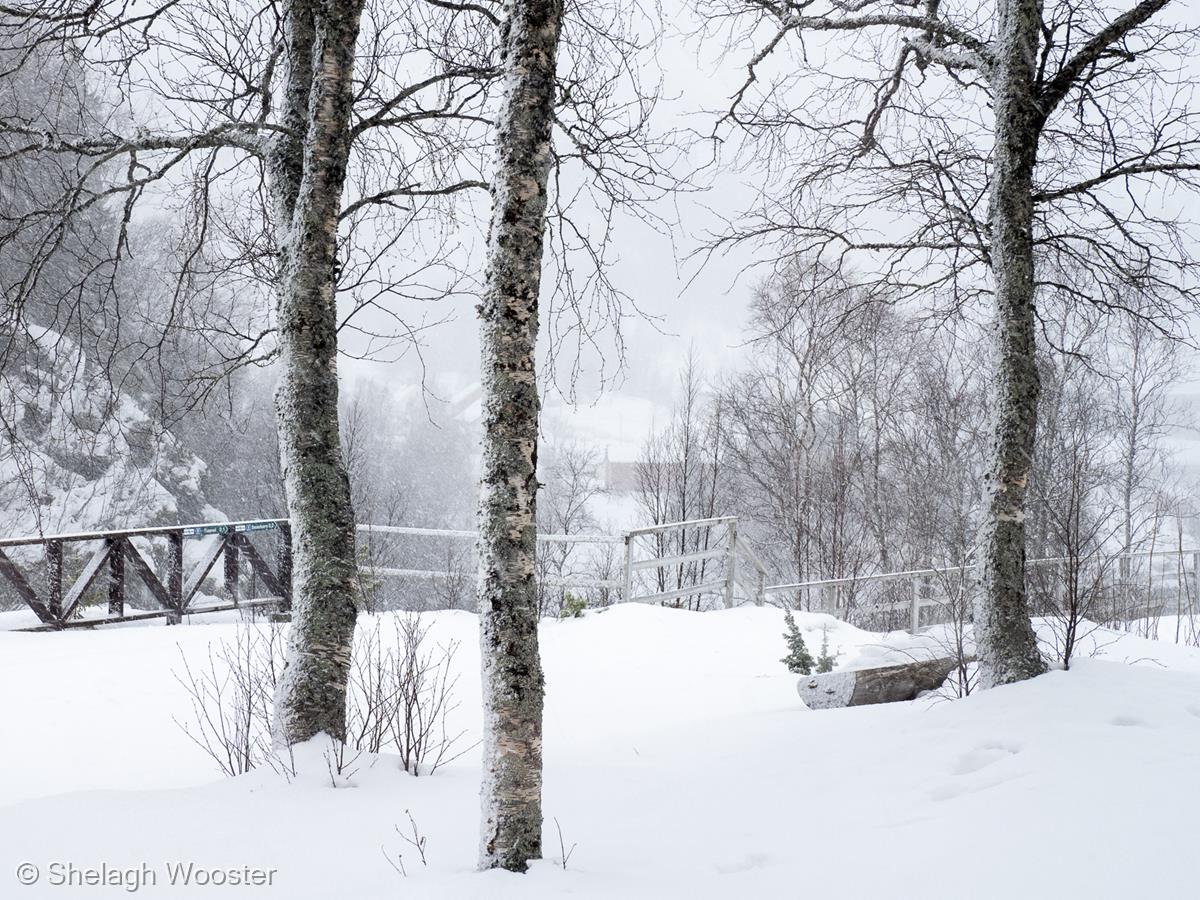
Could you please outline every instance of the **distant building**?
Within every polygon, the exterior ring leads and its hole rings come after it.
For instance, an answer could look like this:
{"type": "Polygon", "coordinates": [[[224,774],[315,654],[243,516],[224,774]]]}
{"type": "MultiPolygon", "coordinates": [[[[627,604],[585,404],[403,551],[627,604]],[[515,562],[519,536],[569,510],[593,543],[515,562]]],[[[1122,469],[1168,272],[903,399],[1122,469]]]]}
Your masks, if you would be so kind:
{"type": "Polygon", "coordinates": [[[635,493],[638,488],[638,463],[627,461],[611,461],[606,457],[601,465],[600,480],[605,490],[611,493],[635,493]]]}

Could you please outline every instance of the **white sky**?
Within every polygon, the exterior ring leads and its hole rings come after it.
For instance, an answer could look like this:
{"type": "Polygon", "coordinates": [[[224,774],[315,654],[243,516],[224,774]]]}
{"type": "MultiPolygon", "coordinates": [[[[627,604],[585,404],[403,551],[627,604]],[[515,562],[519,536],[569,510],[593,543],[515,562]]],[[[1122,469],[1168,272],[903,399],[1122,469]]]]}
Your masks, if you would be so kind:
{"type": "MultiPolygon", "coordinates": [[[[600,394],[588,378],[599,370],[596,358],[584,359],[576,412],[568,413],[556,397],[549,402],[560,409],[557,420],[570,423],[570,430],[613,449],[613,458],[628,458],[649,426],[664,419],[675,392],[677,374],[691,348],[708,374],[735,368],[741,358],[748,299],[762,271],[743,271],[755,259],[750,246],[710,260],[701,271],[689,257],[707,232],[719,230],[721,214],[735,215],[753,192],[746,173],[724,170],[704,193],[673,198],[679,226],[673,235],[659,234],[638,223],[629,223],[615,232],[619,259],[611,276],[657,323],[628,318],[624,327],[628,363],[620,383],[600,394]]],[[[721,63],[715,58],[716,44],[702,45],[687,33],[695,29],[687,13],[681,13],[668,28],[657,61],[663,80],[662,128],[680,122],[706,134],[744,77],[745,50],[735,50],[721,63]]],[[[448,313],[452,320],[423,335],[426,378],[436,395],[447,396],[478,380],[478,341],[473,299],[462,298],[439,305],[438,314],[448,313]]],[[[411,386],[419,377],[420,367],[412,356],[399,363],[385,364],[347,360],[342,365],[348,379],[366,378],[398,386],[411,386]]],[[[1180,432],[1177,451],[1200,462],[1200,435],[1180,432]]],[[[1181,387],[1180,393],[1200,409],[1199,378],[1181,387]]],[[[477,239],[475,255],[483,248],[477,239]]]]}
{"type": "MultiPolygon", "coordinates": [[[[617,262],[611,270],[613,283],[632,297],[652,322],[633,317],[626,320],[622,330],[629,362],[618,385],[604,392],[668,403],[678,372],[692,346],[706,371],[713,372],[736,365],[750,291],[761,275],[739,271],[754,258],[749,249],[711,260],[694,279],[698,266],[688,255],[695,251],[706,232],[719,229],[719,213],[735,214],[747,192],[738,173],[726,173],[704,193],[664,199],[657,209],[680,224],[673,234],[658,233],[638,221],[623,222],[616,231],[617,262]]],[[[666,128],[677,122],[708,132],[717,118],[710,111],[723,108],[743,77],[739,60],[719,67],[714,59],[698,56],[697,42],[670,28],[656,61],[664,81],[658,127],[666,128]]],[[[463,298],[439,305],[438,313],[448,312],[453,320],[424,334],[423,356],[428,377],[440,394],[478,380],[478,339],[473,299],[463,298]]],[[[411,382],[420,372],[416,358],[395,365],[346,360],[342,370],[351,379],[364,378],[394,382],[411,382]]],[[[599,371],[599,360],[591,357],[582,362],[578,404],[584,411],[601,397],[592,379],[599,371]]],[[[617,357],[611,333],[602,342],[609,365],[617,357]]],[[[680,20],[678,29],[689,27],[680,20]]]]}

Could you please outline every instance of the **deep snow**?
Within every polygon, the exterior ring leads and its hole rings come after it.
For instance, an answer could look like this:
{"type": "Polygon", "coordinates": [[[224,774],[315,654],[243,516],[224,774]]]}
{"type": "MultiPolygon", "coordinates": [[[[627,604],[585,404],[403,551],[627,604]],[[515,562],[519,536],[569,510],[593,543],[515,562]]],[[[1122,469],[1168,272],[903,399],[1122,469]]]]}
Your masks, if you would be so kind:
{"type": "MultiPolygon", "coordinates": [[[[56,888],[45,883],[52,863],[125,869],[147,863],[158,879],[134,896],[271,896],[285,898],[759,898],[1182,898],[1195,896],[1200,835],[1200,651],[1128,636],[1102,636],[1103,655],[1030,682],[969,697],[825,712],[805,710],[783,665],[782,613],[766,608],[696,613],[633,605],[542,626],[546,685],[546,859],[525,876],[473,872],[478,832],[478,753],[471,752],[431,777],[407,777],[390,756],[362,762],[352,788],[332,789],[320,747],[300,748],[301,775],[290,784],[268,770],[224,781],[171,719],[186,716],[186,698],[173,676],[181,652],[199,660],[209,642],[233,636],[234,623],[38,634],[0,633],[0,747],[0,896],[130,896],[125,887],[56,888]],[[276,870],[271,888],[168,886],[167,861],[276,870]],[[408,825],[407,809],[426,839],[427,868],[393,828],[408,825]],[[26,860],[38,866],[43,880],[35,887],[18,886],[14,869],[26,860]],[[402,853],[408,877],[401,877],[383,857],[402,853]],[[563,870],[555,819],[572,854],[563,870]]],[[[478,734],[477,619],[469,613],[430,613],[434,640],[460,640],[459,720],[478,734]]],[[[902,651],[882,649],[882,639],[819,615],[800,615],[814,651],[824,624],[844,666],[885,660],[902,651]]]]}

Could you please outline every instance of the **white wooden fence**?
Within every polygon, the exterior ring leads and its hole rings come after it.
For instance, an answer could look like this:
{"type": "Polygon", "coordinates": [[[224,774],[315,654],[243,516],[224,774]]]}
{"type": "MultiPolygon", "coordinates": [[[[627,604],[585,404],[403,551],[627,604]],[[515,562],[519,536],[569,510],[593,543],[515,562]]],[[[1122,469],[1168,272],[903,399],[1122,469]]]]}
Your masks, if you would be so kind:
{"type": "Polygon", "coordinates": [[[707,600],[716,596],[726,609],[744,601],[761,605],[765,600],[766,569],[745,541],[739,537],[737,517],[718,517],[646,526],[624,534],[625,558],[622,599],[654,603],[676,603],[688,601],[697,608],[703,608],[707,600]]]}
{"type": "MultiPolygon", "coordinates": [[[[474,541],[479,537],[476,531],[361,524],[356,527],[361,535],[397,535],[401,536],[439,538],[449,541],[474,541]]],[[[363,567],[377,576],[422,579],[450,579],[463,577],[464,570],[422,569],[367,565],[363,567]]],[[[598,533],[556,534],[552,533],[540,534],[536,537],[539,543],[594,544],[622,544],[622,536],[598,533]]],[[[573,588],[585,588],[592,587],[619,590],[622,585],[618,580],[572,575],[564,578],[542,578],[543,582],[556,587],[573,588]]],[[[472,572],[478,567],[472,565],[472,572]]]]}
{"type": "MultiPolygon", "coordinates": [[[[1030,560],[1027,565],[1032,614],[1051,615],[1068,603],[1068,591],[1075,590],[1077,603],[1085,607],[1085,617],[1104,623],[1127,626],[1138,620],[1154,620],[1171,615],[1194,622],[1200,617],[1200,550],[1180,549],[1157,549],[1127,553],[1093,554],[1086,558],[1053,557],[1030,560]]],[[[969,621],[975,571],[973,566],[922,569],[770,585],[763,590],[768,602],[828,613],[863,626],[907,629],[913,632],[957,619],[969,621]]]]}
{"type": "MultiPolygon", "coordinates": [[[[906,629],[915,632],[935,624],[969,621],[974,574],[973,566],[936,567],[768,585],[765,566],[740,534],[737,517],[715,517],[645,526],[619,534],[600,533],[538,534],[538,544],[590,546],[596,550],[567,571],[538,573],[541,585],[566,591],[602,591],[611,600],[675,605],[696,609],[767,603],[829,613],[872,630],[906,629]]],[[[1090,619],[1118,623],[1175,613],[1195,621],[1200,617],[1200,550],[1180,549],[1106,555],[1075,562],[1062,557],[1031,560],[1028,565],[1032,611],[1037,615],[1052,614],[1071,588],[1086,592],[1090,619]]],[[[463,548],[466,563],[453,569],[370,564],[363,568],[381,578],[475,580],[474,545],[463,548]]],[[[360,524],[362,536],[389,536],[454,543],[475,542],[475,531],[360,524]]],[[[391,549],[393,555],[405,553],[402,545],[391,549]]]]}
{"type": "MultiPolygon", "coordinates": [[[[663,603],[707,608],[715,602],[728,608],[742,602],[763,603],[765,592],[766,570],[747,544],[738,537],[736,517],[720,517],[652,525],[618,534],[580,532],[570,534],[538,533],[538,544],[609,545],[623,548],[620,578],[597,574],[600,565],[557,575],[540,575],[541,584],[557,588],[581,590],[590,588],[613,591],[624,602],[663,603]]],[[[476,531],[364,524],[357,529],[369,542],[373,535],[437,539],[444,542],[476,541],[476,531]]],[[[464,568],[440,569],[368,564],[363,567],[377,577],[432,580],[464,578],[464,568]]],[[[471,572],[476,570],[472,547],[471,572]]]]}

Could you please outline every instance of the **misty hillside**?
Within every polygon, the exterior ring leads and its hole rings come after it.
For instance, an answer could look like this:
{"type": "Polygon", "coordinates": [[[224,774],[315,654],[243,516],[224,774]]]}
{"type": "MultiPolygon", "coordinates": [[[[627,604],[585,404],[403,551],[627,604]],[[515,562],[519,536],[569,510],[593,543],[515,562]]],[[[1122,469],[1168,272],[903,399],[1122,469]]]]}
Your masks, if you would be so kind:
{"type": "Polygon", "coordinates": [[[202,485],[207,466],[155,421],[136,394],[113,387],[100,370],[100,362],[79,351],[79,346],[61,334],[43,330],[7,357],[0,402],[11,414],[5,418],[10,430],[0,460],[0,515],[5,535],[90,531],[221,518],[222,514],[205,502],[202,485]]]}

